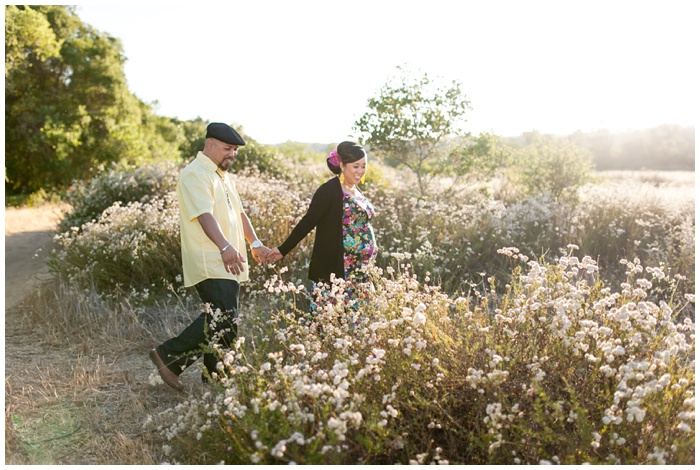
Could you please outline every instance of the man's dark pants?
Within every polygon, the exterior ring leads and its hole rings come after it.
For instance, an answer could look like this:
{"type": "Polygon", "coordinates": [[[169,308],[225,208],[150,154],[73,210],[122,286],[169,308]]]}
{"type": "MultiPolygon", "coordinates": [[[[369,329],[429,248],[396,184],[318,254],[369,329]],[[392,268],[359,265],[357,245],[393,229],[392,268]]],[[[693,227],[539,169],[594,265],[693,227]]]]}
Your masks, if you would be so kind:
{"type": "Polygon", "coordinates": [[[216,367],[219,357],[215,354],[203,352],[213,335],[225,329],[231,329],[223,334],[217,343],[229,349],[237,334],[237,327],[235,322],[238,310],[240,285],[237,281],[226,279],[206,279],[195,286],[202,302],[209,304],[211,308],[207,309],[177,336],[166,341],[156,348],[159,355],[170,370],[177,375],[181,374],[184,369],[196,361],[198,357],[203,355],[203,361],[210,375],[216,371],[216,367]],[[223,313],[217,321],[214,331],[210,326],[212,314],[218,309],[223,313]]]}

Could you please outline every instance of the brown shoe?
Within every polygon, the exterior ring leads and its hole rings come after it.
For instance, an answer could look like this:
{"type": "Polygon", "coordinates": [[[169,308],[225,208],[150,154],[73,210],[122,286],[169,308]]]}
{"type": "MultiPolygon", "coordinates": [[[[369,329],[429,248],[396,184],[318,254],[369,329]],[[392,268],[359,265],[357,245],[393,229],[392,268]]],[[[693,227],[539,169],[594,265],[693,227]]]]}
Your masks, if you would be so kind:
{"type": "Polygon", "coordinates": [[[177,375],[172,372],[165,364],[161,359],[156,349],[155,348],[150,351],[149,355],[151,360],[156,366],[161,377],[164,381],[166,383],[173,388],[179,391],[184,390],[184,385],[177,375]]]}

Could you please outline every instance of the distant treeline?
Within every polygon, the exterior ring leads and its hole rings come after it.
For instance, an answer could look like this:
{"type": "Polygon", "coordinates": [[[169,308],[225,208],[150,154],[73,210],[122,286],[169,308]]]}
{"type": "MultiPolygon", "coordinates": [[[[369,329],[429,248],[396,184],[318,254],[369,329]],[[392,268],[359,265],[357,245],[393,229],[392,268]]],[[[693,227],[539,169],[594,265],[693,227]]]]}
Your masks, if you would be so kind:
{"type": "MultiPolygon", "coordinates": [[[[695,171],[695,126],[662,125],[654,128],[617,132],[612,132],[606,129],[588,133],[580,132],[565,136],[547,136],[555,139],[559,138],[572,141],[579,146],[591,152],[595,169],[600,171],[613,170],[636,170],[695,171]]],[[[331,143],[309,143],[287,142],[275,146],[286,155],[318,153],[326,152],[333,148],[331,143]]],[[[541,133],[534,131],[515,137],[501,137],[502,143],[515,149],[523,148],[534,141],[541,133]]]]}
{"type": "MultiPolygon", "coordinates": [[[[591,152],[596,169],[601,171],[610,170],[638,170],[695,171],[695,130],[694,126],[663,125],[654,128],[617,133],[612,133],[606,129],[588,133],[578,132],[565,137],[573,140],[578,144],[591,152]]],[[[520,147],[528,144],[535,133],[525,133],[520,136],[504,139],[506,143],[514,147],[520,147]]]]}

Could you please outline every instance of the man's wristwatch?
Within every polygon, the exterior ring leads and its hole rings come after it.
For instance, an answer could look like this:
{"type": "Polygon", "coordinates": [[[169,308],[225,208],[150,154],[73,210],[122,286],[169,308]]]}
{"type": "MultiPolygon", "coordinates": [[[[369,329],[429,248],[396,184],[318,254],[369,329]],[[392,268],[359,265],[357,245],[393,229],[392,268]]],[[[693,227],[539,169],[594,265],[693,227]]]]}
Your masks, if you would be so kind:
{"type": "Polygon", "coordinates": [[[259,248],[263,246],[261,242],[257,239],[250,244],[251,248],[256,249],[254,248],[259,248]]]}

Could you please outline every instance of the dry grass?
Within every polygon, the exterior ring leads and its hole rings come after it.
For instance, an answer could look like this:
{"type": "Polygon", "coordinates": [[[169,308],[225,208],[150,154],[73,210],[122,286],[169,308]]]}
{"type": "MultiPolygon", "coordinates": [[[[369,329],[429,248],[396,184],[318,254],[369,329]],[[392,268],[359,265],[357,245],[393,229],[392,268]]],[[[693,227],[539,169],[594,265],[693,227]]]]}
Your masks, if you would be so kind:
{"type": "MultiPolygon", "coordinates": [[[[182,395],[161,384],[155,387],[148,382],[156,374],[146,353],[154,341],[147,338],[143,331],[131,337],[137,327],[95,322],[67,332],[67,318],[49,318],[45,317],[65,310],[65,303],[75,300],[49,294],[53,286],[45,285],[43,289],[28,298],[23,305],[9,311],[6,324],[5,445],[5,464],[69,464],[73,465],[156,464],[163,460],[162,447],[163,439],[153,425],[144,425],[150,416],[177,405],[188,395],[201,390],[198,372],[193,368],[183,376],[189,387],[182,395]]],[[[85,302],[74,302],[74,308],[90,308],[85,302]]],[[[171,324],[169,329],[178,329],[179,325],[171,324]]]]}
{"type": "MultiPolygon", "coordinates": [[[[157,308],[136,310],[126,297],[118,309],[105,307],[92,291],[75,292],[55,280],[41,281],[26,262],[18,264],[11,277],[6,277],[6,288],[10,293],[26,284],[35,290],[19,304],[6,299],[5,337],[5,464],[69,464],[73,465],[156,464],[163,461],[162,438],[154,426],[144,426],[149,416],[172,407],[202,387],[197,370],[188,371],[185,380],[189,387],[182,395],[161,384],[154,387],[148,382],[155,371],[146,353],[153,344],[179,330],[187,320],[187,305],[174,305],[166,315],[157,308]]],[[[8,209],[5,214],[6,234],[27,237],[39,233],[49,233],[63,212],[50,204],[39,208],[8,209]]],[[[25,259],[32,256],[8,245],[5,257],[25,259]]],[[[51,237],[43,237],[31,246],[43,246],[51,237]]]]}
{"type": "Polygon", "coordinates": [[[612,170],[610,171],[600,171],[595,173],[596,177],[602,181],[625,184],[636,183],[643,183],[659,187],[694,187],[695,181],[695,171],[618,171],[612,170]]]}

